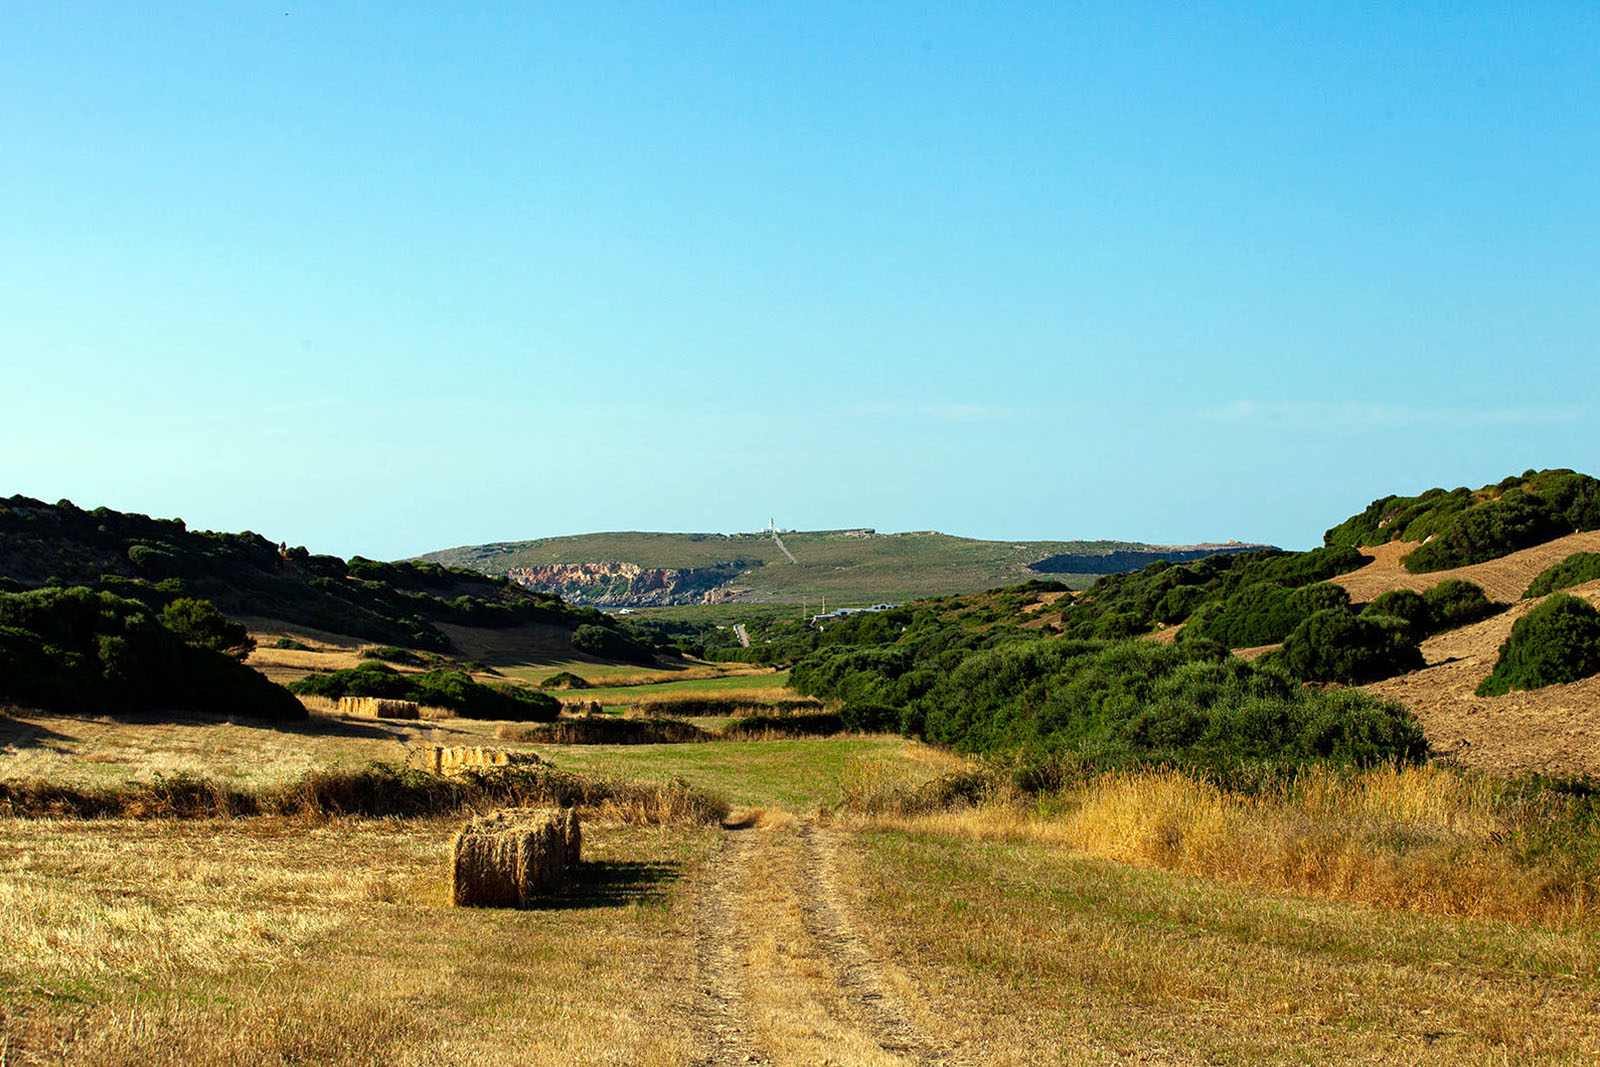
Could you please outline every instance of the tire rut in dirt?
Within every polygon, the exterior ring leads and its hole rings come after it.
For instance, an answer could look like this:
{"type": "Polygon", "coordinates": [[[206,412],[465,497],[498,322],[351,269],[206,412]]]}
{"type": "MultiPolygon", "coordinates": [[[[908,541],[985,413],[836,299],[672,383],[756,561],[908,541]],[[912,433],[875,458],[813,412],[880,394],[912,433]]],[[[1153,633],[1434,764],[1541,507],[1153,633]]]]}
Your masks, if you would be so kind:
{"type": "Polygon", "coordinates": [[[803,905],[809,930],[838,975],[839,991],[861,1027],[884,1050],[919,1064],[953,1067],[963,1062],[949,1049],[928,1038],[905,1018],[881,975],[879,967],[852,926],[846,902],[838,886],[834,854],[836,846],[830,832],[808,822],[798,830],[805,846],[805,877],[807,891],[803,905]]]}
{"type": "Polygon", "coordinates": [[[744,960],[746,940],[732,914],[732,897],[753,845],[748,830],[725,831],[717,850],[707,864],[707,877],[696,903],[696,992],[689,1019],[701,1049],[693,1067],[717,1067],[768,1063],[754,1040],[745,998],[744,960]]]}

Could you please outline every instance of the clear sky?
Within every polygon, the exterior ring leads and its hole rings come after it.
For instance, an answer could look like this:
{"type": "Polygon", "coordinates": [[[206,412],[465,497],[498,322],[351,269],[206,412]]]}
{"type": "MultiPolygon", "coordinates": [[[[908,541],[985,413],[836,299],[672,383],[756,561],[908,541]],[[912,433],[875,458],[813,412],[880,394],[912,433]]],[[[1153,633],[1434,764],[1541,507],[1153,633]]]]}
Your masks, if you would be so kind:
{"type": "Polygon", "coordinates": [[[249,529],[315,550],[390,558],[461,544],[607,529],[745,530],[759,527],[925,529],[1000,539],[1259,540],[1310,548],[1325,529],[1381,494],[1489,482],[1533,466],[1600,467],[1600,7],[1592,3],[738,4],[77,3],[55,0],[0,7],[0,491],[184,518],[195,528],[249,529]]]}

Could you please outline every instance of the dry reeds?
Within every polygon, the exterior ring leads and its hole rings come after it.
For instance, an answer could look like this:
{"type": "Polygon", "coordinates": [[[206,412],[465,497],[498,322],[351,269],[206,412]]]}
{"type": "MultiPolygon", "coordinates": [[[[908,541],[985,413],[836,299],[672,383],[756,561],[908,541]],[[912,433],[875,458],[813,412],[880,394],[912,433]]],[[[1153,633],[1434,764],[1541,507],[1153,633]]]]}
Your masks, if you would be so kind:
{"type": "Polygon", "coordinates": [[[529,907],[537,896],[558,884],[566,870],[580,860],[580,834],[578,816],[572,808],[558,809],[511,809],[473,819],[455,836],[451,895],[455,906],[529,907]]]}
{"type": "Polygon", "coordinates": [[[1554,818],[1557,799],[1518,797],[1492,781],[1437,767],[1348,771],[1314,767],[1276,788],[1253,794],[1234,792],[1173,770],[1147,770],[1107,773],[1057,795],[1029,798],[1016,794],[999,775],[958,774],[911,786],[885,781],[846,782],[846,808],[869,824],[983,839],[1009,839],[1051,842],[1108,859],[1265,887],[1431,913],[1514,920],[1581,921],[1600,915],[1600,875],[1571,856],[1546,855],[1534,860],[1519,843],[1520,836],[1554,818]]]}
{"type": "Polygon", "coordinates": [[[0,818],[206,818],[268,815],[309,816],[429,817],[494,806],[530,807],[539,806],[580,807],[602,817],[635,824],[718,825],[728,812],[727,800],[694,788],[681,780],[665,783],[626,781],[556,770],[544,765],[503,768],[489,774],[467,770],[455,776],[436,775],[381,762],[358,768],[310,771],[292,782],[251,791],[192,774],[110,787],[83,787],[35,779],[0,781],[0,818]]]}

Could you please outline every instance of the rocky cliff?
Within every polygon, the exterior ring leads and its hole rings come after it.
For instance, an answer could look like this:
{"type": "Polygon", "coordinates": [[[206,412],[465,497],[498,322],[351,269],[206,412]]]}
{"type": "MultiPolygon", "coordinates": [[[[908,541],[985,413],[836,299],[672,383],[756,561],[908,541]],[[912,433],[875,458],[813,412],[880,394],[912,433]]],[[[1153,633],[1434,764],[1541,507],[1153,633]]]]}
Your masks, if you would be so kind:
{"type": "Polygon", "coordinates": [[[734,598],[731,582],[762,563],[742,560],[694,568],[646,568],[629,562],[604,562],[536,565],[510,568],[506,573],[510,579],[525,588],[555,594],[572,603],[605,607],[640,607],[722,602],[734,598]]]}

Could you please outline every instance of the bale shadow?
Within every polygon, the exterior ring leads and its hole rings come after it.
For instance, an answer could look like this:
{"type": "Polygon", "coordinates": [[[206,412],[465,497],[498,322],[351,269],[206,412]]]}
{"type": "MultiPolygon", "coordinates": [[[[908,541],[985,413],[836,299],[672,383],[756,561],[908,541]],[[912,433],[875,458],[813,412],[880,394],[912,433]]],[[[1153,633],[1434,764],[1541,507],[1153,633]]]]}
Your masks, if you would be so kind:
{"type": "Polygon", "coordinates": [[[55,751],[66,751],[63,743],[74,740],[71,736],[51,729],[39,722],[14,719],[4,710],[0,710],[0,747],[20,751],[26,748],[43,748],[55,751]]]}
{"type": "Polygon", "coordinates": [[[682,864],[671,861],[583,861],[570,871],[568,880],[561,890],[540,905],[543,910],[572,910],[642,904],[664,903],[668,887],[682,876],[682,864]]]}

